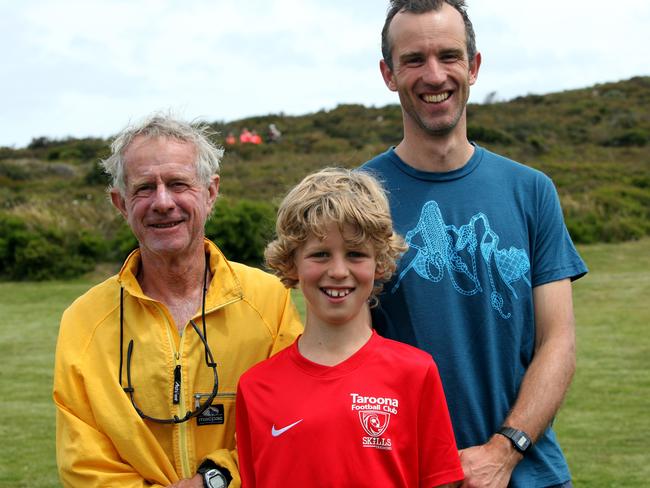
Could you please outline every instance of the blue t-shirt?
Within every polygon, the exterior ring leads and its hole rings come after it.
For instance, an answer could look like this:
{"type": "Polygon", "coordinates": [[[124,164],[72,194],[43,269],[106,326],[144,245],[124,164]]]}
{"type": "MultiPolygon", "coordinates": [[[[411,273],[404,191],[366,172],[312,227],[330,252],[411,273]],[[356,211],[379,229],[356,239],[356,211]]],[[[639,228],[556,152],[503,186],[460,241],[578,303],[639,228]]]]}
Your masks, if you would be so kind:
{"type": "MultiPolygon", "coordinates": [[[[535,342],[533,287],[567,278],[576,279],[588,272],[567,232],[557,194],[551,180],[540,172],[475,146],[474,154],[464,167],[445,173],[422,172],[404,163],[392,149],[367,162],[361,169],[370,171],[382,181],[388,193],[395,227],[409,245],[392,280],[386,284],[380,298],[380,306],[373,310],[373,324],[384,336],[411,344],[430,353],[439,367],[459,449],[485,443],[499,428],[514,404],[524,375],[533,357],[535,342]]],[[[514,470],[510,486],[544,487],[570,480],[569,469],[553,432],[549,427],[514,470]]]]}

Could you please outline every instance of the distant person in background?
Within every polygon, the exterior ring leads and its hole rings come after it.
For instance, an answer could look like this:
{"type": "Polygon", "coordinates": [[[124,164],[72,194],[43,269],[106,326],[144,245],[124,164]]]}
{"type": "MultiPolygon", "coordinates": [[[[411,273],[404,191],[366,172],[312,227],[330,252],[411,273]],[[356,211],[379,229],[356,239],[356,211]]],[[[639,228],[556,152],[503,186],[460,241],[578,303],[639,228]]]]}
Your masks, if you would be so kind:
{"type": "Polygon", "coordinates": [[[250,143],[252,135],[248,128],[243,128],[241,132],[239,137],[240,143],[244,144],[246,143],[250,143]]]}
{"type": "Polygon", "coordinates": [[[237,140],[236,139],[235,135],[231,132],[229,132],[225,139],[225,144],[229,146],[235,145],[237,140]]]}
{"type": "Polygon", "coordinates": [[[278,129],[274,123],[270,123],[268,127],[268,138],[269,142],[273,143],[277,143],[281,141],[282,135],[281,131],[278,129]]]}
{"type": "Polygon", "coordinates": [[[204,129],[164,116],[154,116],[137,125],[123,130],[112,144],[112,155],[102,164],[114,181],[109,196],[136,236],[140,246],[126,260],[119,274],[90,289],[63,313],[56,351],[53,395],[57,413],[57,462],[61,481],[65,487],[168,487],[187,488],[241,486],[233,451],[235,447],[235,391],[241,373],[292,343],[302,329],[289,293],[275,277],[256,269],[227,260],[215,244],[204,238],[204,226],[217,197],[220,180],[218,174],[222,150],[210,143],[204,129]]]}
{"type": "Polygon", "coordinates": [[[550,425],[569,388],[575,369],[575,337],[571,282],[587,273],[565,227],[557,193],[550,179],[540,172],[493,153],[467,140],[466,106],[470,88],[476,81],[482,61],[463,0],[392,0],[382,32],[381,72],[388,89],[398,93],[403,115],[403,138],[399,144],[363,165],[386,184],[396,230],[404,236],[410,248],[402,257],[395,275],[380,297],[380,306],[373,310],[373,324],[385,336],[411,344],[430,352],[439,367],[460,452],[466,487],[546,487],[571,485],[569,469],[550,425]]]}
{"type": "Polygon", "coordinates": [[[251,133],[250,140],[249,142],[253,144],[258,145],[262,143],[262,139],[260,135],[254,130],[251,133]]]}
{"type": "Polygon", "coordinates": [[[395,268],[395,260],[404,249],[403,239],[393,232],[386,196],[378,182],[367,173],[331,168],[309,175],[286,196],[278,211],[277,238],[266,249],[267,262],[287,286],[299,286],[306,300],[307,318],[304,334],[288,349],[251,369],[241,377],[237,399],[237,438],[240,470],[244,487],[382,487],[397,488],[457,486],[463,475],[438,372],[430,355],[409,346],[382,338],[372,330],[368,303],[395,268]]]}

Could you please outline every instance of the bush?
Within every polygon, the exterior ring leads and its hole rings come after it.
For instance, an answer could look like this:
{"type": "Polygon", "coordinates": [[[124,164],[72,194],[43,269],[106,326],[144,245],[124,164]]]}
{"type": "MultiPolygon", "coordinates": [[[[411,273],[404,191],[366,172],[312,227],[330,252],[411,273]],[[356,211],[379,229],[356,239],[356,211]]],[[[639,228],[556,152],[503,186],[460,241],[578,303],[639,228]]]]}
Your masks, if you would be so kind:
{"type": "Polygon", "coordinates": [[[100,235],[89,229],[79,229],[64,231],[57,228],[33,226],[17,217],[0,213],[0,265],[0,277],[13,280],[39,280],[72,278],[91,270],[97,261],[108,255],[109,243],[100,235]]]}
{"type": "Polygon", "coordinates": [[[527,141],[530,146],[534,151],[538,155],[546,153],[549,151],[549,147],[546,142],[542,136],[530,136],[527,141]]]}
{"type": "Polygon", "coordinates": [[[603,233],[603,219],[594,213],[592,212],[579,214],[566,217],[566,226],[573,241],[577,244],[592,244],[600,241],[603,233]]]}
{"type": "Polygon", "coordinates": [[[48,228],[42,229],[32,229],[22,220],[14,216],[0,215],[0,276],[5,279],[18,280],[38,280],[68,278],[75,277],[93,268],[95,259],[102,249],[102,240],[86,231],[76,235],[71,234],[67,235],[55,229],[48,228]]]}
{"type": "Polygon", "coordinates": [[[84,178],[85,183],[91,185],[96,185],[107,186],[111,184],[111,177],[104,170],[102,166],[98,160],[92,164],[90,169],[84,178]]]}
{"type": "Polygon", "coordinates": [[[514,143],[514,138],[507,133],[498,129],[493,129],[478,125],[468,125],[468,139],[475,141],[479,141],[487,144],[494,143],[500,143],[506,145],[514,143]]]}
{"type": "Polygon", "coordinates": [[[260,265],[263,261],[263,252],[267,242],[272,237],[275,219],[275,209],[270,203],[241,200],[234,202],[228,202],[222,199],[217,204],[211,218],[206,225],[206,236],[215,242],[220,248],[228,259],[254,265],[260,265]]]}
{"type": "Polygon", "coordinates": [[[14,161],[0,161],[0,176],[4,177],[11,180],[18,181],[23,181],[28,180],[31,178],[29,169],[26,164],[14,161]]]}
{"type": "Polygon", "coordinates": [[[650,140],[650,135],[647,131],[640,129],[631,129],[633,130],[628,130],[609,138],[603,142],[603,146],[616,147],[626,147],[633,146],[644,147],[650,140]]]}
{"type": "Polygon", "coordinates": [[[109,243],[109,250],[106,256],[106,260],[121,262],[125,260],[130,253],[140,245],[126,222],[122,219],[121,223],[109,243]]]}

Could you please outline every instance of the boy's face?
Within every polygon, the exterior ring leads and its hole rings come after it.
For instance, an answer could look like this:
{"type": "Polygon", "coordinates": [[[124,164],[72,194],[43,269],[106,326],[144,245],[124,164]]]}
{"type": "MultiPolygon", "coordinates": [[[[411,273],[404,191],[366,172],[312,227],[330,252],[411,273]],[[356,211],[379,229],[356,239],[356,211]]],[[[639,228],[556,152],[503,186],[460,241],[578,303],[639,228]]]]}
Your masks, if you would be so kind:
{"type": "Polygon", "coordinates": [[[378,275],[374,249],[368,242],[356,247],[344,237],[351,229],[344,228],[343,235],[336,224],[329,224],[326,228],[326,237],[322,240],[312,235],[295,253],[295,277],[307,302],[307,324],[312,325],[348,325],[369,326],[369,319],[367,303],[378,275]]]}

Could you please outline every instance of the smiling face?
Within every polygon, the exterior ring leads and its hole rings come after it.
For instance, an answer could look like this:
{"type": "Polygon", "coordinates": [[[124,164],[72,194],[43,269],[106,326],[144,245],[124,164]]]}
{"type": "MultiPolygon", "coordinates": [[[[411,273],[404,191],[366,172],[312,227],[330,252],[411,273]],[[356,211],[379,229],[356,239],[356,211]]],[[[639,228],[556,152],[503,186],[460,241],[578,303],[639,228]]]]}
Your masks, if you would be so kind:
{"type": "Polygon", "coordinates": [[[389,35],[392,42],[392,71],[382,59],[380,66],[385,83],[393,91],[398,92],[403,113],[405,136],[420,134],[437,137],[457,133],[464,136],[466,131],[465,110],[469,94],[469,88],[476,80],[480,63],[480,54],[470,63],[467,54],[465,27],[460,13],[446,3],[439,9],[420,14],[400,12],[393,18],[389,28],[389,35]]]}
{"type": "Polygon", "coordinates": [[[176,259],[203,249],[204,226],[218,192],[218,177],[215,176],[207,188],[198,179],[195,165],[196,151],[191,143],[164,137],[149,138],[138,135],[124,153],[126,189],[124,196],[116,190],[111,192],[111,200],[124,216],[139,242],[143,256],[149,253],[163,258],[176,259]]]}
{"type": "Polygon", "coordinates": [[[309,325],[320,324],[326,326],[333,326],[368,327],[368,299],[373,289],[374,281],[377,277],[377,267],[374,250],[370,244],[356,245],[345,239],[346,228],[343,235],[336,224],[330,224],[325,228],[326,236],[322,239],[312,235],[295,253],[295,273],[301,290],[307,302],[307,321],[309,325]]]}

